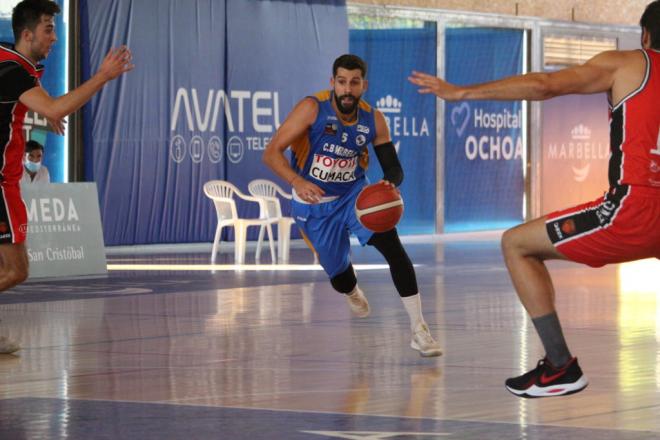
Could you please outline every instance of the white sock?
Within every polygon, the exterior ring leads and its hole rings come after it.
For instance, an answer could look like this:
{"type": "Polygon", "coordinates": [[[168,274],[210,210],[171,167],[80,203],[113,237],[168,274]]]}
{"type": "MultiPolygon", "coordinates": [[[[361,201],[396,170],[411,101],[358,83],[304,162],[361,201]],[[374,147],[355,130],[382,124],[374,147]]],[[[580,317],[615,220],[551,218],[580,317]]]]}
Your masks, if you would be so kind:
{"type": "Polygon", "coordinates": [[[361,291],[358,285],[356,284],[353,290],[346,295],[351,296],[352,296],[356,294],[361,291]]]}
{"type": "Polygon", "coordinates": [[[411,329],[414,331],[419,324],[425,323],[422,313],[421,304],[421,297],[419,293],[415,294],[416,295],[405,297],[400,297],[408,314],[410,319],[411,329]]]}

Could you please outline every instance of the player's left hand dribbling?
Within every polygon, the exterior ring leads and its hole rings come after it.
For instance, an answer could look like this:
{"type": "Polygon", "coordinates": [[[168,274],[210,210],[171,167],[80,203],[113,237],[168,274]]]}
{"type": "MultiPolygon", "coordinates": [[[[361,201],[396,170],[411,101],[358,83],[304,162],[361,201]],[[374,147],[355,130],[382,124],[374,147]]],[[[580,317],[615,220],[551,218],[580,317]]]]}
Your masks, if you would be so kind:
{"type": "Polygon", "coordinates": [[[396,186],[395,184],[387,180],[383,179],[378,182],[379,183],[383,184],[393,189],[396,189],[400,194],[400,191],[396,186]]]}

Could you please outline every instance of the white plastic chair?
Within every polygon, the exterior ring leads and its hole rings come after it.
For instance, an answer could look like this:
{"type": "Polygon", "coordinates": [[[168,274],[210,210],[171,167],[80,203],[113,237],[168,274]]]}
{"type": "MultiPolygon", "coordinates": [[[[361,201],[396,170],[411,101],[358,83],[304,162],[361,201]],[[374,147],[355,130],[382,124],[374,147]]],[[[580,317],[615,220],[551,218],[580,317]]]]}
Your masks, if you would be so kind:
{"type": "MultiPolygon", "coordinates": [[[[278,224],[278,261],[282,263],[288,262],[290,251],[290,232],[291,226],[294,222],[293,217],[284,217],[282,213],[281,206],[278,194],[282,197],[289,200],[293,197],[284,191],[274,182],[264,179],[257,179],[251,181],[248,185],[248,190],[252,196],[259,199],[260,213],[259,217],[263,219],[272,219],[278,224]]],[[[260,249],[263,238],[264,228],[263,225],[260,229],[257,245],[257,249],[260,249]]]]}
{"type": "MultiPolygon", "coordinates": [[[[260,207],[260,218],[276,220],[278,227],[278,261],[281,263],[288,263],[290,254],[290,237],[291,225],[296,221],[291,217],[284,217],[282,213],[280,201],[278,195],[285,199],[292,200],[292,195],[286,192],[278,185],[274,182],[264,179],[255,179],[248,184],[248,190],[252,196],[261,200],[259,205],[260,207]]],[[[256,249],[260,249],[263,237],[264,226],[260,230],[259,236],[256,249]]],[[[314,251],[315,263],[317,262],[317,257],[314,251]]]]}
{"type": "MultiPolygon", "coordinates": [[[[234,196],[247,201],[261,203],[260,199],[243,194],[237,187],[227,181],[217,180],[213,180],[205,183],[203,188],[205,195],[211,199],[215,206],[218,221],[212,251],[211,262],[215,263],[217,252],[219,248],[221,233],[224,227],[234,227],[235,234],[234,253],[236,264],[244,264],[247,236],[247,228],[250,226],[261,226],[259,238],[261,242],[263,227],[267,229],[272,262],[275,262],[275,252],[272,237],[272,224],[277,222],[275,219],[263,218],[239,218],[235,201],[234,196]]],[[[255,258],[258,262],[261,250],[259,245],[256,252],[255,258]]]]}

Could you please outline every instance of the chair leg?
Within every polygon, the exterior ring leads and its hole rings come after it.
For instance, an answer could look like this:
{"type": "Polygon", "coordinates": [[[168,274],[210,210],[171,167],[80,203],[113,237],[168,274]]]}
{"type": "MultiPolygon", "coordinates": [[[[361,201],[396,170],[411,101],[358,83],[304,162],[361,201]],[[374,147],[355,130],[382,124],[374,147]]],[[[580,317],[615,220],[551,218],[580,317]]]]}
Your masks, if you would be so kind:
{"type": "Polygon", "coordinates": [[[288,263],[289,259],[290,251],[290,240],[291,222],[284,220],[280,220],[278,223],[278,259],[280,263],[288,263]]]}
{"type": "Polygon", "coordinates": [[[271,224],[267,224],[266,226],[268,234],[269,240],[269,244],[271,256],[271,260],[272,264],[276,264],[277,260],[276,259],[275,248],[274,250],[273,235],[272,226],[271,224]]]}
{"type": "Polygon", "coordinates": [[[221,232],[223,228],[222,226],[217,226],[216,231],[212,248],[211,263],[215,264],[217,252],[219,251],[221,232]]]}
{"type": "Polygon", "coordinates": [[[259,262],[260,258],[262,244],[265,226],[263,225],[261,226],[260,226],[257,244],[256,248],[255,259],[256,262],[259,262]]]}
{"type": "Polygon", "coordinates": [[[246,243],[247,225],[240,223],[234,224],[235,234],[235,250],[234,254],[235,256],[235,264],[243,265],[245,261],[245,251],[246,243]]]}

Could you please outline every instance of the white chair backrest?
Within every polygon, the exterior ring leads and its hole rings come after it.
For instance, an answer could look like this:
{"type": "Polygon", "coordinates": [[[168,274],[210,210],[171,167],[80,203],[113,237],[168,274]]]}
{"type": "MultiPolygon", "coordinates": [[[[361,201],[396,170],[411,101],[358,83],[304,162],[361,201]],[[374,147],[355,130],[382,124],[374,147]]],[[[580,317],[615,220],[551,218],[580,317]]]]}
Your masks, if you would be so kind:
{"type": "Polygon", "coordinates": [[[262,218],[281,218],[282,216],[281,206],[278,194],[286,198],[291,198],[291,195],[286,193],[274,182],[264,179],[254,179],[248,185],[248,189],[251,195],[262,199],[266,201],[266,203],[262,205],[266,211],[259,216],[262,218]]]}
{"type": "Polygon", "coordinates": [[[218,180],[213,180],[205,183],[203,188],[205,195],[213,200],[219,220],[232,219],[238,219],[238,215],[236,205],[234,198],[235,193],[240,193],[240,191],[232,184],[226,181],[218,180]]]}

